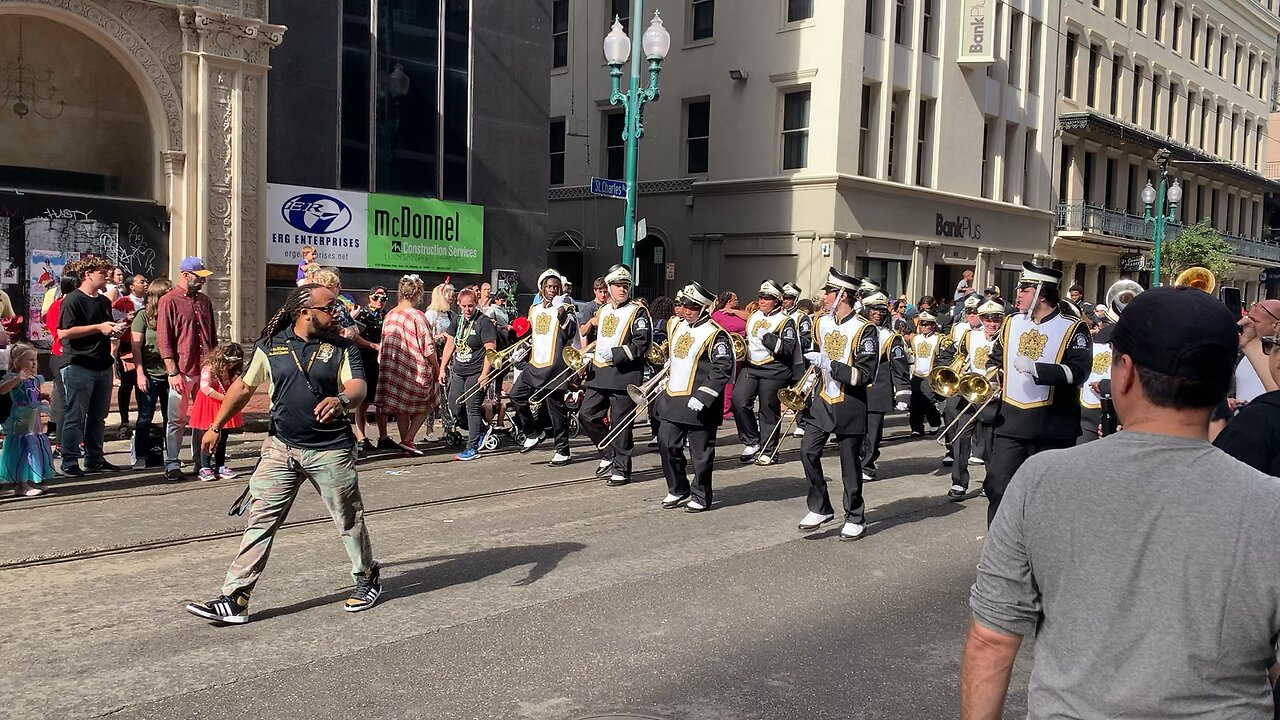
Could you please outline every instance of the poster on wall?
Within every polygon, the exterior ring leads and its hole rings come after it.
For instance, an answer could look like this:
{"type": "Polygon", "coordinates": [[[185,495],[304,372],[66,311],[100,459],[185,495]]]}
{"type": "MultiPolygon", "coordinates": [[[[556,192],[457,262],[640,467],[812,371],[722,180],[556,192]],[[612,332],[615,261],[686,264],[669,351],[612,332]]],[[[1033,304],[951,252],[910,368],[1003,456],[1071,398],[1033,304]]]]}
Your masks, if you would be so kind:
{"type": "Polygon", "coordinates": [[[80,258],[81,253],[56,250],[37,250],[30,251],[28,274],[29,279],[28,298],[29,309],[27,318],[29,339],[40,347],[49,348],[51,340],[42,317],[45,310],[56,294],[66,264],[80,258]]]}
{"type": "Polygon", "coordinates": [[[369,267],[398,270],[416,270],[462,274],[479,274],[483,272],[484,226],[484,206],[430,199],[371,193],[368,198],[369,232],[368,253],[369,267]]]}
{"type": "Polygon", "coordinates": [[[317,249],[317,261],[321,266],[363,268],[368,267],[365,245],[367,238],[367,193],[268,183],[267,189],[267,263],[295,265],[300,261],[300,248],[310,245],[317,249]]]}

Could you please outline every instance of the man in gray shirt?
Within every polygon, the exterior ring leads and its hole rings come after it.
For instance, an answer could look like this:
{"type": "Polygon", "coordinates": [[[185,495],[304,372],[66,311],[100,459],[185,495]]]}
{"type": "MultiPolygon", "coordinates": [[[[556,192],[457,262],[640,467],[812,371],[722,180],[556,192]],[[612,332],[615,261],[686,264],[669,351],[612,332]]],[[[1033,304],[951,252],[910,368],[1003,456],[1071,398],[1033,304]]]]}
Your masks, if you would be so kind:
{"type": "Polygon", "coordinates": [[[1234,316],[1210,296],[1192,288],[1157,288],[1143,293],[1124,310],[1113,336],[1112,395],[1124,431],[1085,446],[1042,453],[1028,460],[1014,477],[986,538],[970,600],[973,614],[960,677],[963,720],[1000,718],[1013,664],[1023,636],[1037,638],[1028,694],[1028,718],[1272,718],[1273,704],[1268,674],[1280,628],[1280,555],[1273,546],[1280,535],[1280,482],[1218,451],[1207,442],[1208,417],[1230,387],[1237,343],[1234,316]]]}

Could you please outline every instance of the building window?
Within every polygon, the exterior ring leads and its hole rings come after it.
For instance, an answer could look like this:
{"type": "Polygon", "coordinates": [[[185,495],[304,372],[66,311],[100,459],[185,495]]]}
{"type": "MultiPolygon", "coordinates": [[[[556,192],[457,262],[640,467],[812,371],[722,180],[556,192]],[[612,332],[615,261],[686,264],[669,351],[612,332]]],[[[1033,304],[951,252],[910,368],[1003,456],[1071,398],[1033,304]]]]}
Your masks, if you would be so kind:
{"type": "Polygon", "coordinates": [[[622,136],[625,123],[624,113],[616,111],[605,112],[605,176],[610,179],[625,179],[625,141],[622,136]]]}
{"type": "Polygon", "coordinates": [[[804,168],[807,164],[807,149],[809,130],[810,98],[810,90],[805,89],[786,93],[784,97],[782,143],[782,169],[787,170],[804,168]]]}
{"type": "Polygon", "coordinates": [[[1036,131],[1028,129],[1025,134],[1024,143],[1024,152],[1022,198],[1023,204],[1029,207],[1035,205],[1031,196],[1032,184],[1032,178],[1031,173],[1033,168],[1034,162],[1036,142],[1036,131]]]}
{"type": "Polygon", "coordinates": [[[1234,50],[1233,77],[1232,82],[1238,87],[1240,87],[1240,76],[1241,68],[1244,56],[1244,51],[1242,45],[1236,44],[1234,50]]]}
{"type": "Polygon", "coordinates": [[[906,46],[906,36],[905,27],[909,20],[906,0],[895,0],[894,33],[894,40],[896,44],[902,45],[906,46]]]}
{"type": "Polygon", "coordinates": [[[921,43],[922,51],[931,54],[935,54],[936,35],[935,37],[936,28],[934,16],[934,0],[923,0],[923,9],[921,43]]]}
{"type": "Polygon", "coordinates": [[[1100,9],[1101,9],[1102,5],[1101,0],[1091,0],[1093,7],[1100,9]]]}
{"type": "Polygon", "coordinates": [[[1253,90],[1253,80],[1256,63],[1256,54],[1250,51],[1247,60],[1245,79],[1245,91],[1252,94],[1253,90]]]}
{"type": "Polygon", "coordinates": [[[862,87],[860,117],[858,173],[863,176],[872,176],[872,171],[870,162],[871,152],[871,130],[875,98],[878,89],[871,85],[864,84],[862,87]]]}
{"type": "Polygon", "coordinates": [[[569,32],[569,0],[554,0],[553,7],[553,68],[567,67],[568,62],[569,32]]]}
{"type": "Polygon", "coordinates": [[[610,28],[615,18],[620,22],[625,33],[630,34],[629,25],[629,14],[631,10],[631,4],[632,0],[611,0],[611,11],[606,23],[610,28]]]}
{"type": "Polygon", "coordinates": [[[1123,69],[1120,55],[1112,56],[1110,99],[1109,113],[1113,116],[1119,117],[1119,103],[1123,69]]]}
{"type": "Polygon", "coordinates": [[[1098,107],[1097,99],[1097,93],[1100,77],[1101,45],[1091,45],[1089,51],[1089,55],[1086,102],[1089,107],[1094,108],[1098,107]]]}
{"type": "Polygon", "coordinates": [[[1129,196],[1127,199],[1127,207],[1134,212],[1138,212],[1142,207],[1140,204],[1140,187],[1138,184],[1137,166],[1131,163],[1128,167],[1127,178],[1127,184],[1129,196]]]}
{"type": "Polygon", "coordinates": [[[1084,156],[1083,175],[1083,184],[1084,202],[1091,204],[1094,202],[1094,173],[1096,152],[1085,152],[1084,156]]]}
{"type": "Polygon", "coordinates": [[[1206,23],[1204,52],[1202,60],[1204,69],[1210,69],[1212,60],[1213,50],[1213,44],[1215,36],[1214,28],[1206,23]]]}
{"type": "Polygon", "coordinates": [[[871,34],[879,36],[878,7],[878,0],[866,0],[865,4],[864,23],[865,32],[871,34]]]}
{"type": "Polygon", "coordinates": [[[371,117],[370,68],[373,61],[371,49],[370,14],[368,4],[353,0],[344,0],[342,12],[342,36],[340,114],[340,157],[339,188],[366,191],[370,190],[371,117]]]}
{"type": "Polygon", "coordinates": [[[1103,206],[1110,209],[1115,207],[1114,202],[1115,176],[1116,175],[1118,160],[1109,157],[1106,161],[1103,206]]]}
{"type": "Polygon", "coordinates": [[[1137,125],[1140,121],[1140,103],[1142,91],[1144,67],[1135,63],[1133,73],[1130,121],[1137,125]]]}
{"type": "Polygon", "coordinates": [[[1179,52],[1181,48],[1181,38],[1183,31],[1183,22],[1184,8],[1180,5],[1175,5],[1173,17],[1173,33],[1171,39],[1171,46],[1174,52],[1179,52]]]}
{"type": "Polygon", "coordinates": [[[1155,25],[1153,34],[1156,42],[1162,42],[1164,37],[1164,27],[1166,8],[1165,0],[1156,0],[1156,7],[1155,25]]]}
{"type": "Polygon", "coordinates": [[[1175,136],[1176,122],[1176,111],[1177,105],[1180,100],[1180,86],[1175,83],[1170,83],[1167,105],[1167,117],[1166,132],[1171,138],[1175,136]]]}
{"type": "Polygon", "coordinates": [[[814,9],[814,0],[786,0],[787,4],[786,21],[789,23],[810,19],[813,17],[814,9]]]}
{"type": "Polygon", "coordinates": [[[1192,62],[1196,62],[1199,42],[1200,18],[1192,16],[1191,33],[1189,41],[1189,57],[1192,62]]]}
{"type": "Polygon", "coordinates": [[[1063,87],[1064,97],[1068,99],[1074,98],[1074,87],[1075,65],[1077,51],[1078,37],[1075,33],[1068,33],[1067,38],[1063,87]]]}
{"type": "Polygon", "coordinates": [[[932,131],[932,102],[927,100],[921,100],[919,104],[918,129],[916,147],[916,161],[915,184],[921,186],[930,186],[932,171],[932,156],[930,150],[930,142],[932,131]]]}
{"type": "Polygon", "coordinates": [[[1039,58],[1041,50],[1040,45],[1040,26],[1038,22],[1031,22],[1029,28],[1029,45],[1027,75],[1027,87],[1029,94],[1038,95],[1039,87],[1039,69],[1040,65],[1039,58]]]}
{"type": "Polygon", "coordinates": [[[564,183],[565,175],[566,121],[562,118],[551,120],[550,127],[550,185],[560,185],[564,183]]]}
{"type": "Polygon", "coordinates": [[[1213,151],[1215,155],[1222,157],[1221,151],[1222,147],[1222,140],[1224,121],[1224,111],[1222,106],[1218,106],[1216,112],[1214,131],[1214,146],[1213,151]]]}
{"type": "Polygon", "coordinates": [[[712,38],[714,34],[714,0],[691,0],[691,39],[695,41],[712,38]]]}
{"type": "Polygon", "coordinates": [[[1008,49],[1008,82],[1013,88],[1021,87],[1021,60],[1022,56],[1021,41],[1022,14],[1013,10],[1010,19],[1008,49]]]}
{"type": "Polygon", "coordinates": [[[1017,126],[1009,123],[1006,127],[1006,134],[1002,156],[1004,168],[1003,187],[1003,200],[1008,203],[1015,203],[1019,201],[1018,190],[1015,183],[1015,169],[1012,160],[1016,155],[1016,144],[1017,126]]]}
{"type": "Polygon", "coordinates": [[[1062,153],[1060,159],[1058,188],[1059,187],[1058,199],[1061,204],[1067,202],[1068,197],[1072,151],[1072,146],[1063,144],[1062,153]]]}
{"type": "Polygon", "coordinates": [[[443,158],[442,181],[442,195],[445,200],[467,200],[469,192],[469,175],[470,101],[470,30],[471,0],[446,0],[444,4],[443,99],[443,128],[441,148],[443,158]]]}
{"type": "Polygon", "coordinates": [[[709,144],[710,100],[687,102],[686,133],[686,174],[707,174],[709,167],[709,144]]]}
{"type": "Polygon", "coordinates": [[[1161,84],[1161,76],[1157,74],[1153,74],[1152,83],[1152,95],[1149,107],[1148,127],[1154,131],[1159,131],[1158,124],[1157,125],[1160,98],[1161,84]]]}
{"type": "Polygon", "coordinates": [[[1194,117],[1194,110],[1197,104],[1196,96],[1192,93],[1188,93],[1185,109],[1183,136],[1182,140],[1190,144],[1194,117]]]}
{"type": "Polygon", "coordinates": [[[1199,140],[1198,145],[1201,150],[1207,151],[1206,139],[1206,135],[1209,124],[1209,117],[1210,109],[1206,100],[1202,100],[1201,111],[1201,120],[1199,130],[1199,140]]]}
{"type": "Polygon", "coordinates": [[[899,105],[899,95],[895,94],[892,99],[890,108],[886,176],[889,180],[898,180],[896,172],[898,142],[897,144],[899,105]]]}
{"type": "Polygon", "coordinates": [[[1261,65],[1260,82],[1258,93],[1258,97],[1264,100],[1268,100],[1267,93],[1269,88],[1269,84],[1268,80],[1270,64],[1264,61],[1261,65]]]}
{"type": "Polygon", "coordinates": [[[1118,20],[1123,21],[1124,18],[1125,4],[1122,0],[1115,0],[1114,5],[1114,17],[1118,20]]]}
{"type": "Polygon", "coordinates": [[[1227,69],[1228,65],[1227,61],[1229,50],[1229,44],[1230,40],[1228,34],[1222,34],[1219,46],[1219,64],[1218,68],[1219,76],[1225,79],[1227,76],[1227,69]]]}
{"type": "Polygon", "coordinates": [[[982,152],[981,172],[980,185],[981,183],[980,193],[982,197],[991,199],[991,188],[992,180],[990,170],[991,165],[990,158],[990,153],[991,137],[993,130],[993,123],[991,119],[987,119],[984,124],[982,152]]]}
{"type": "Polygon", "coordinates": [[[1139,32],[1144,33],[1146,32],[1146,22],[1147,0],[1137,0],[1136,11],[1135,29],[1139,32]]]}
{"type": "Polygon", "coordinates": [[[1229,126],[1230,132],[1227,148],[1229,154],[1227,159],[1233,161],[1238,161],[1237,154],[1238,149],[1237,134],[1239,118],[1238,113],[1232,113],[1229,126]]]}

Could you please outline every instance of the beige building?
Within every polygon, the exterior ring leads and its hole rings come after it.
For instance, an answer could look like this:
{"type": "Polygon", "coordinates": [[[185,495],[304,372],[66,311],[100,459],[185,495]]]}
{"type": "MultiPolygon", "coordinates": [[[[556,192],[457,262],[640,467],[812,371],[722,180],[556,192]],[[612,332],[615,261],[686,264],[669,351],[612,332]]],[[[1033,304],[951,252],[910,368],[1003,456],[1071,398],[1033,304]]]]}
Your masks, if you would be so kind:
{"type": "Polygon", "coordinates": [[[1247,302],[1263,295],[1258,271],[1280,264],[1280,246],[1270,241],[1267,196],[1280,189],[1267,165],[1268,130],[1277,68],[1277,38],[1280,34],[1280,4],[1271,0],[1065,0],[1062,23],[1059,127],[1061,132],[1056,233],[1053,252],[1067,274],[1083,285],[1087,300],[1097,299],[1125,268],[1146,285],[1151,265],[1152,235],[1139,194],[1147,183],[1160,184],[1154,154],[1164,148],[1172,154],[1169,176],[1179,182],[1184,194],[1170,238],[1185,225],[1208,217],[1232,247],[1235,274],[1221,281],[1241,288],[1247,302]]]}
{"type": "Polygon", "coordinates": [[[39,308],[43,272],[58,273],[61,261],[78,253],[103,254],[132,272],[173,277],[183,255],[201,255],[215,273],[208,286],[222,337],[254,341],[263,321],[266,97],[269,52],[282,41],[284,28],[266,23],[267,0],[0,0],[0,65],[9,75],[0,104],[0,257],[5,262],[3,280],[12,294],[39,308]]]}
{"type": "MultiPolygon", "coordinates": [[[[1022,260],[1049,257],[1053,232],[1054,104],[1058,51],[1053,3],[914,0],[831,2],[824,0],[659,0],[646,3],[644,26],[656,8],[673,37],[672,50],[661,68],[661,98],[645,107],[645,136],[640,145],[638,216],[645,219],[649,234],[637,243],[638,293],[649,297],[671,293],[678,284],[696,278],[715,290],[731,289],[750,299],[762,277],[796,281],[814,294],[831,265],[882,281],[891,293],[951,295],[964,269],[977,267],[978,283],[1009,285],[1022,260]]],[[[589,280],[621,256],[614,235],[624,213],[621,201],[589,195],[590,177],[623,177],[622,116],[609,102],[609,73],[600,47],[615,12],[628,20],[630,1],[555,0],[551,116],[551,176],[548,262],[575,280],[589,280]]]]}

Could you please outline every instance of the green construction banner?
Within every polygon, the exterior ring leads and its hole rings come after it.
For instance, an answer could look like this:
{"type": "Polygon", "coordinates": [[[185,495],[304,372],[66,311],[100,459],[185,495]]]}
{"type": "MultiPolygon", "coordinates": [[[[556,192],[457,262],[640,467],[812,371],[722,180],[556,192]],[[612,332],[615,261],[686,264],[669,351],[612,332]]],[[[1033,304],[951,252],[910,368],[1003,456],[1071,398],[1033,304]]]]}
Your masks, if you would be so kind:
{"type": "Polygon", "coordinates": [[[367,246],[369,268],[471,274],[481,274],[483,270],[484,210],[483,206],[421,198],[372,193],[368,195],[368,216],[369,230],[367,246]]]}

